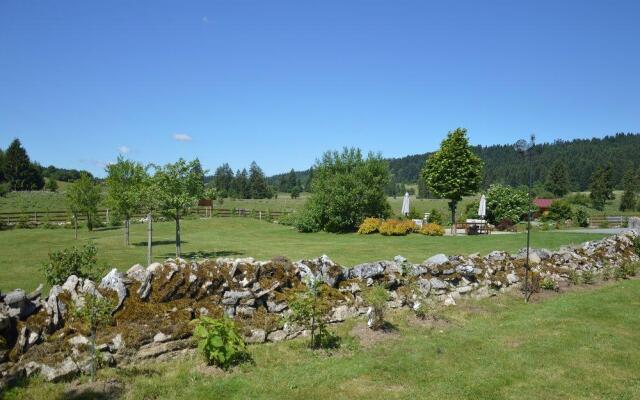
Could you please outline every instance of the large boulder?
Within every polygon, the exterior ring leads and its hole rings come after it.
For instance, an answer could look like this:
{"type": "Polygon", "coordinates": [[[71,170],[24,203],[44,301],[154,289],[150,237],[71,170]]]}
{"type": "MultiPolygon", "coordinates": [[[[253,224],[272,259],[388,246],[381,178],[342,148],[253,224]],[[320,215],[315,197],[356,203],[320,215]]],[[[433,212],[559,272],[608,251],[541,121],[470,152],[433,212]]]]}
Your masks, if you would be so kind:
{"type": "Polygon", "coordinates": [[[24,319],[35,312],[38,307],[28,298],[26,293],[21,289],[17,289],[7,293],[4,297],[4,302],[8,309],[8,315],[13,318],[24,319]]]}

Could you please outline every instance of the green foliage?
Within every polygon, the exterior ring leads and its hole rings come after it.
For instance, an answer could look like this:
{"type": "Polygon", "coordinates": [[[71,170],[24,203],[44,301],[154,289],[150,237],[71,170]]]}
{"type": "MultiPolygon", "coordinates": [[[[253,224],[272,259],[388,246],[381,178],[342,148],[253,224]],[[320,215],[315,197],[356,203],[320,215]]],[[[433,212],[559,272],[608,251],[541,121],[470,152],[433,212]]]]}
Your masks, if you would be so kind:
{"type": "Polygon", "coordinates": [[[249,173],[248,182],[249,188],[250,198],[257,199],[269,198],[273,197],[273,193],[271,189],[268,185],[264,174],[261,168],[253,161],[250,166],[249,173]]]}
{"type": "Polygon", "coordinates": [[[569,203],[575,205],[580,205],[586,207],[592,206],[590,201],[589,196],[586,195],[582,193],[576,193],[565,197],[567,198],[564,199],[569,203]]]}
{"type": "Polygon", "coordinates": [[[3,197],[7,195],[10,191],[10,187],[9,183],[5,182],[1,183],[0,184],[0,197],[3,197]]]}
{"type": "Polygon", "coordinates": [[[624,264],[621,268],[624,272],[626,276],[631,277],[633,277],[637,275],[638,269],[640,267],[640,263],[636,262],[629,262],[624,264]]]}
{"type": "Polygon", "coordinates": [[[595,277],[593,272],[589,270],[586,270],[582,272],[582,276],[581,276],[583,284],[594,284],[595,282],[595,277]]]}
{"type": "Polygon", "coordinates": [[[129,220],[133,213],[140,210],[142,206],[145,185],[148,183],[148,177],[144,167],[139,163],[125,159],[121,156],[119,156],[116,163],[109,164],[106,169],[107,175],[106,181],[107,191],[106,203],[110,209],[122,216],[125,220],[129,220]]]}
{"type": "Polygon", "coordinates": [[[51,178],[49,178],[46,180],[45,189],[51,192],[57,192],[58,190],[58,184],[56,180],[51,178]]]}
{"type": "Polygon", "coordinates": [[[100,187],[96,185],[88,174],[82,174],[79,180],[70,186],[66,191],[67,205],[72,215],[84,214],[87,219],[87,226],[90,231],[93,229],[97,213],[98,205],[101,199],[101,192],[100,187]]]}
{"type": "Polygon", "coordinates": [[[574,285],[579,285],[581,282],[581,276],[573,269],[569,271],[569,282],[574,285]]]}
{"type": "Polygon", "coordinates": [[[558,290],[558,286],[557,282],[553,279],[549,277],[544,277],[546,278],[543,278],[540,284],[540,288],[547,290],[558,290]]]}
{"type": "Polygon", "coordinates": [[[374,331],[383,328],[385,324],[384,317],[387,305],[387,301],[389,300],[389,292],[381,285],[377,284],[362,292],[362,296],[365,303],[371,307],[373,312],[373,318],[371,327],[374,331]]]}
{"type": "Polygon", "coordinates": [[[4,179],[8,182],[11,189],[16,191],[33,190],[39,190],[43,188],[45,184],[40,165],[31,163],[26,151],[22,146],[19,139],[14,139],[9,146],[4,154],[3,159],[4,168],[3,173],[4,179]]]}
{"type": "Polygon", "coordinates": [[[74,275],[83,278],[95,278],[96,273],[97,253],[97,248],[92,244],[88,244],[79,249],[75,247],[49,252],[49,262],[42,266],[45,278],[50,285],[62,284],[69,276],[74,275]]]}
{"type": "Polygon", "coordinates": [[[315,165],[311,196],[305,205],[301,215],[300,222],[297,226],[300,231],[312,231],[323,230],[331,232],[343,232],[355,230],[360,222],[366,217],[387,217],[390,213],[390,208],[384,193],[384,189],[389,180],[389,176],[387,163],[379,155],[369,154],[365,160],[359,149],[345,149],[341,152],[326,152],[321,160],[315,165]]]}
{"type": "Polygon", "coordinates": [[[613,273],[612,269],[610,265],[605,265],[603,269],[602,268],[602,273],[601,275],[603,280],[606,281],[610,280],[612,277],[613,273]]]}
{"type": "Polygon", "coordinates": [[[528,194],[525,190],[499,184],[496,184],[489,187],[486,194],[487,207],[487,220],[494,224],[498,224],[506,220],[511,221],[512,224],[517,224],[528,211],[527,206],[530,204],[528,194]]]}
{"type": "Polygon", "coordinates": [[[549,212],[546,216],[546,219],[554,221],[564,221],[573,219],[574,215],[573,210],[571,206],[568,202],[562,200],[558,200],[553,202],[549,208],[549,212]]]}
{"type": "Polygon", "coordinates": [[[561,159],[557,159],[554,163],[549,171],[545,185],[546,189],[553,193],[557,197],[561,197],[565,195],[569,190],[570,185],[569,178],[569,172],[565,162],[561,159]]]}
{"type": "Polygon", "coordinates": [[[86,328],[90,331],[91,337],[91,372],[92,380],[95,375],[96,365],[100,366],[102,359],[102,355],[96,348],[95,344],[97,333],[100,328],[109,324],[113,321],[112,313],[115,303],[108,298],[102,296],[97,294],[93,294],[85,293],[82,298],[81,306],[73,308],[72,312],[74,316],[82,321],[86,328]]]}
{"type": "Polygon", "coordinates": [[[610,174],[606,168],[599,166],[594,172],[591,177],[590,188],[590,198],[593,208],[600,211],[604,210],[605,203],[610,197],[610,184],[609,180],[610,174]]]}
{"type": "Polygon", "coordinates": [[[621,200],[619,208],[620,211],[625,211],[629,210],[632,211],[636,209],[637,201],[636,197],[637,185],[637,180],[632,169],[628,169],[625,174],[623,178],[623,185],[624,191],[621,200]]]}
{"type": "Polygon", "coordinates": [[[628,277],[626,269],[621,266],[619,267],[614,269],[614,277],[616,280],[623,279],[627,279],[628,277]]]}
{"type": "Polygon", "coordinates": [[[248,354],[245,342],[239,333],[233,320],[225,316],[219,319],[214,319],[206,316],[202,316],[198,319],[193,321],[196,325],[194,331],[194,336],[198,341],[198,348],[209,364],[216,365],[225,370],[234,365],[248,359],[248,354]]]}
{"type": "Polygon", "coordinates": [[[577,209],[574,214],[574,220],[577,225],[581,227],[588,227],[589,225],[588,216],[587,212],[582,209],[577,209]]]}
{"type": "Polygon", "coordinates": [[[466,129],[460,128],[448,133],[447,137],[442,142],[439,150],[428,157],[421,175],[430,191],[438,197],[449,199],[452,212],[452,222],[454,218],[456,206],[463,196],[474,194],[479,188],[482,181],[482,168],[483,164],[480,158],[476,156],[470,147],[466,133],[466,129]]]}
{"type": "Polygon", "coordinates": [[[444,219],[442,214],[436,209],[431,209],[429,213],[429,218],[427,222],[436,224],[441,225],[445,224],[444,223],[444,219]]]}
{"type": "Polygon", "coordinates": [[[203,173],[199,166],[199,160],[194,160],[188,163],[184,159],[180,159],[175,163],[166,164],[162,167],[158,167],[154,176],[154,180],[157,187],[162,189],[157,192],[160,210],[168,217],[176,220],[180,219],[188,207],[192,206],[204,193],[203,173]]]}

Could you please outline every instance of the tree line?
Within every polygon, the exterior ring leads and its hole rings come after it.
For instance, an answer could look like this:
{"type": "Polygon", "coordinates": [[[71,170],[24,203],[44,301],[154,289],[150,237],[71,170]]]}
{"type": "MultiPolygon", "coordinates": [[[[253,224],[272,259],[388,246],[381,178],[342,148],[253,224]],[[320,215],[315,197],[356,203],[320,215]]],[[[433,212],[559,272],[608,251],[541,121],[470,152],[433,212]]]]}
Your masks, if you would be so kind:
{"type": "Polygon", "coordinates": [[[268,180],[263,171],[254,160],[251,164],[247,172],[247,168],[239,169],[234,172],[227,162],[216,169],[214,175],[206,178],[207,184],[215,188],[216,198],[225,198],[230,197],[242,199],[261,199],[272,198],[277,195],[278,191],[291,193],[293,197],[297,197],[301,190],[296,174],[283,176],[276,184],[268,180]]]}

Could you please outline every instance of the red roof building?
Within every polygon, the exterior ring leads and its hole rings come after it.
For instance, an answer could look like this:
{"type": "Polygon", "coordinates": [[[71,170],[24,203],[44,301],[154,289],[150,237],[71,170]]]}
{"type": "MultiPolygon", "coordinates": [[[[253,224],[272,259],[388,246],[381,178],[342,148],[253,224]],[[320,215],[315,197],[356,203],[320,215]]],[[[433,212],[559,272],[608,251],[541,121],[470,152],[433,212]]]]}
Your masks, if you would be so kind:
{"type": "Polygon", "coordinates": [[[540,210],[543,213],[549,210],[550,207],[553,202],[553,199],[549,199],[537,198],[533,200],[534,205],[536,205],[540,210]]]}

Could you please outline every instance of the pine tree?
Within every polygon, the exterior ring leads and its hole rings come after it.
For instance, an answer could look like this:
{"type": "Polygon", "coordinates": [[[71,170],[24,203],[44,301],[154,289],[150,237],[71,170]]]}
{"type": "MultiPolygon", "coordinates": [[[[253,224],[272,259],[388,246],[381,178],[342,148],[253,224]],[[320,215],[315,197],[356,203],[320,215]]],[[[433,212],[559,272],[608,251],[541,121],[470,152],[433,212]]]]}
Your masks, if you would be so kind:
{"type": "Polygon", "coordinates": [[[619,211],[635,210],[637,202],[636,199],[636,192],[637,188],[636,177],[635,177],[632,169],[628,169],[625,173],[623,179],[624,192],[622,196],[619,211]]]}
{"type": "Polygon", "coordinates": [[[22,146],[19,139],[15,139],[8,148],[5,155],[5,166],[4,171],[6,180],[8,181],[12,190],[20,191],[25,190],[40,190],[44,185],[44,180],[41,172],[37,165],[31,163],[26,151],[22,146]]]}
{"type": "Polygon", "coordinates": [[[292,192],[294,188],[298,187],[298,181],[297,176],[294,170],[295,169],[291,169],[287,176],[286,181],[286,192],[290,193],[292,192]]]}
{"type": "Polygon", "coordinates": [[[251,163],[249,173],[249,185],[250,197],[254,199],[262,199],[271,197],[271,191],[268,185],[264,174],[262,170],[255,161],[251,163]]]}
{"type": "Polygon", "coordinates": [[[569,174],[568,169],[565,163],[561,160],[557,160],[552,166],[548,173],[545,188],[557,197],[561,197],[565,195],[569,190],[569,174]]]}
{"type": "Polygon", "coordinates": [[[234,190],[234,175],[232,170],[228,163],[224,163],[223,165],[217,168],[213,177],[213,183],[220,197],[228,197],[234,190]]]}
{"type": "Polygon", "coordinates": [[[600,165],[593,173],[591,177],[590,190],[590,197],[592,204],[593,208],[602,211],[608,198],[608,194],[607,175],[606,170],[600,165]]]}
{"type": "Polygon", "coordinates": [[[244,199],[250,198],[248,175],[246,169],[241,170],[243,171],[237,170],[234,181],[234,193],[237,198],[244,199]]]}
{"type": "Polygon", "coordinates": [[[605,166],[604,171],[604,178],[606,190],[606,198],[607,200],[611,200],[615,199],[615,196],[613,191],[614,189],[613,172],[613,168],[611,163],[609,163],[605,166]]]}
{"type": "Polygon", "coordinates": [[[5,173],[5,153],[1,148],[0,151],[0,183],[2,183],[6,180],[5,173]]]}
{"type": "Polygon", "coordinates": [[[424,180],[419,178],[418,181],[418,189],[417,198],[424,199],[429,198],[430,194],[428,189],[424,180]]]}

